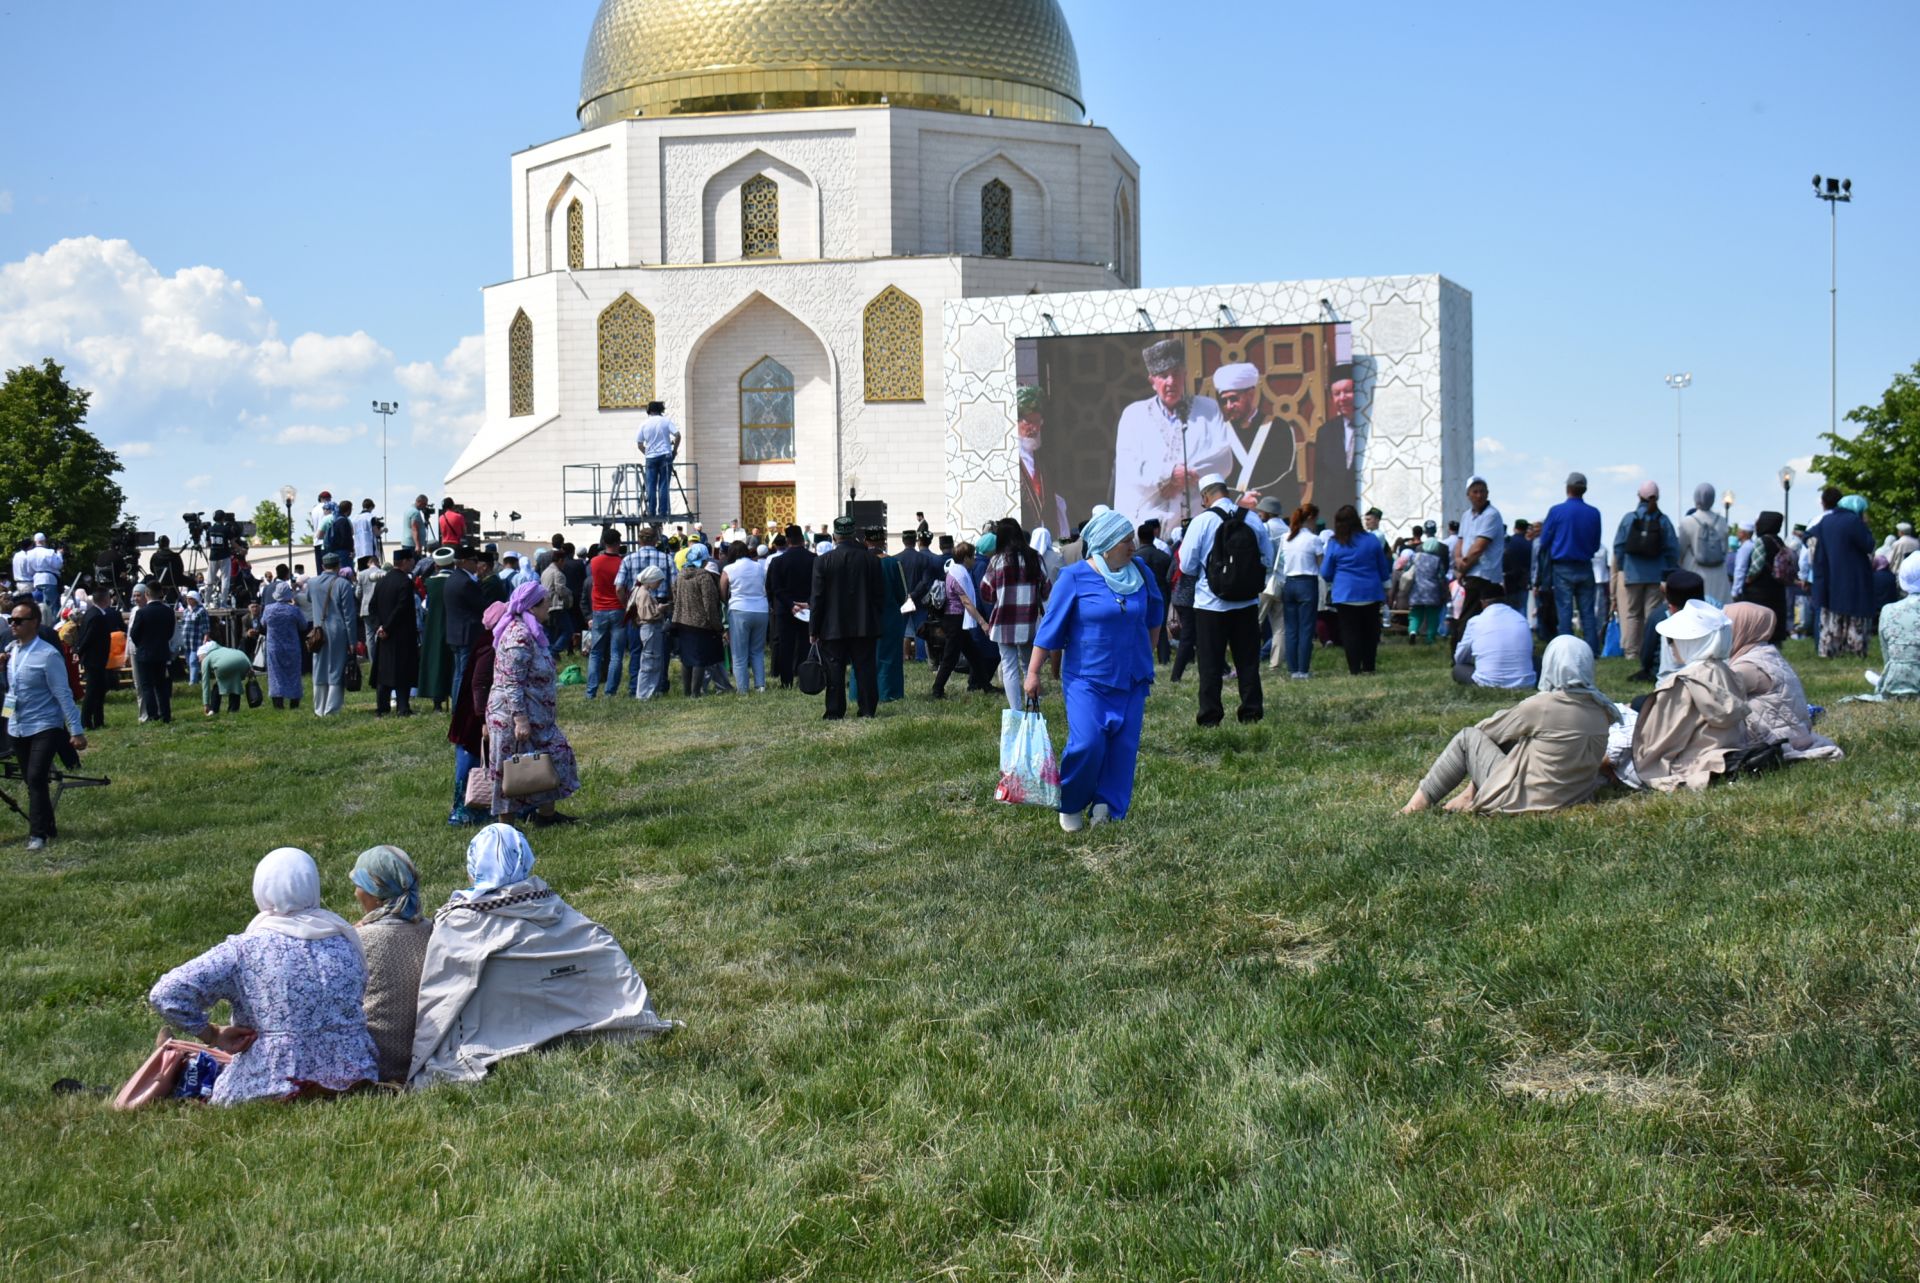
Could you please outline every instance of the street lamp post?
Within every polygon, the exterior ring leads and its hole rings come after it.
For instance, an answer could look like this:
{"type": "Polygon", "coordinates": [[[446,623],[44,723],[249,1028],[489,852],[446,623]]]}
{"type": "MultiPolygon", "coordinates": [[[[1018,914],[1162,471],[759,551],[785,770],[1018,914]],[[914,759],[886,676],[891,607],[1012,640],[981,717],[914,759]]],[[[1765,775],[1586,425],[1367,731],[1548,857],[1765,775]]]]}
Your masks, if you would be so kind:
{"type": "Polygon", "coordinates": [[[399,401],[390,402],[375,400],[372,404],[372,411],[382,417],[382,473],[383,481],[381,505],[379,515],[383,522],[389,519],[388,458],[387,440],[388,434],[388,420],[399,408],[399,401]]]}
{"type": "Polygon", "coordinates": [[[1690,371],[1666,375],[1665,384],[1676,392],[1676,471],[1677,477],[1674,501],[1676,512],[1685,495],[1683,460],[1683,415],[1681,394],[1690,386],[1692,378],[1690,371]]]}
{"type": "Polygon", "coordinates": [[[1837,204],[1851,202],[1851,179],[1824,178],[1817,174],[1812,179],[1815,197],[1826,201],[1830,208],[1830,434],[1837,434],[1837,204]]]}
{"type": "Polygon", "coordinates": [[[285,507],[288,528],[287,567],[290,578],[293,572],[294,536],[292,511],[296,496],[296,490],[291,484],[281,486],[280,495],[285,507]]]}
{"type": "Polygon", "coordinates": [[[1778,475],[1783,491],[1783,525],[1785,532],[1790,534],[1792,528],[1791,524],[1790,497],[1791,488],[1796,475],[1795,470],[1790,465],[1781,467],[1778,475]]]}
{"type": "Polygon", "coordinates": [[[1732,528],[1731,515],[1731,509],[1735,502],[1735,494],[1730,489],[1722,495],[1723,514],[1730,532],[1732,528]]]}

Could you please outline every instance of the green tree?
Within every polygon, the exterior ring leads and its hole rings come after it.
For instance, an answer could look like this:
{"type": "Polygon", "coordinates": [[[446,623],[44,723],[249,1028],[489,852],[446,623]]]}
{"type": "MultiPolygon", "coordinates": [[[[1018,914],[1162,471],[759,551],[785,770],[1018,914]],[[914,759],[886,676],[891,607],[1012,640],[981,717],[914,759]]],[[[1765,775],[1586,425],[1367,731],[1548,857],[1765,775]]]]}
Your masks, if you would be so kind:
{"type": "Polygon", "coordinates": [[[286,544],[289,537],[289,524],[287,514],[283,506],[272,499],[263,499],[256,507],[252,516],[256,529],[254,540],[256,544],[266,546],[286,544]]]}
{"type": "Polygon", "coordinates": [[[1823,432],[1822,437],[1832,452],[1814,456],[1811,465],[1833,485],[1848,493],[1858,493],[1869,501],[1869,515],[1877,529],[1890,529],[1894,520],[1909,519],[1920,504],[1920,362],[1916,362],[1911,371],[1896,375],[1879,404],[1858,406],[1844,417],[1861,428],[1851,438],[1823,432]]]}
{"type": "Polygon", "coordinates": [[[38,367],[27,365],[8,371],[0,385],[0,539],[8,548],[40,531],[52,540],[69,542],[79,558],[89,559],[106,547],[110,531],[120,519],[125,495],[113,477],[124,470],[117,456],[83,426],[91,393],[66,383],[62,367],[49,358],[38,367]]]}

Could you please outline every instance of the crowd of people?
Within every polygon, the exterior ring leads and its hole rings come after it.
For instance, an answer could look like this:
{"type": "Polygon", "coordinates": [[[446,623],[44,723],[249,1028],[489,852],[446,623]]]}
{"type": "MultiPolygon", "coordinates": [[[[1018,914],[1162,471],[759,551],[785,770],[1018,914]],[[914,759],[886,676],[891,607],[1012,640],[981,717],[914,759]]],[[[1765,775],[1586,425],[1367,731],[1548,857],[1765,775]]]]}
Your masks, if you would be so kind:
{"type": "Polygon", "coordinates": [[[242,931],[161,977],[148,994],[151,1006],[173,1030],[231,1058],[212,1058],[191,1077],[195,1096],[218,1105],[329,1096],[382,1084],[411,1089],[479,1079],[497,1062],[570,1036],[644,1037],[668,1032],[677,1025],[658,1016],[644,982],[611,932],[579,912],[533,872],[535,856],[522,832],[497,823],[474,835],[466,852],[467,887],[454,891],[429,920],[422,912],[424,893],[415,863],[397,847],[381,844],[362,853],[344,879],[362,913],[354,923],[324,907],[321,871],[307,851],[280,847],[258,862],[251,885],[258,912],[242,931]],[[214,1007],[228,1002],[231,1023],[213,1024],[214,1007]]]}

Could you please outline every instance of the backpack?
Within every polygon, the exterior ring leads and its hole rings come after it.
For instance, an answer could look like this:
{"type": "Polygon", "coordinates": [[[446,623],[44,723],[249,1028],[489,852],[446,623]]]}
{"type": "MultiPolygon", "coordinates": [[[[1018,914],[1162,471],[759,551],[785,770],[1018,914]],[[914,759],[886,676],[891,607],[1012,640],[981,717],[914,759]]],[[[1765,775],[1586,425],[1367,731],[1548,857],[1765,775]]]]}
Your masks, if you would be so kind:
{"type": "Polygon", "coordinates": [[[934,615],[944,612],[946,601],[945,574],[944,570],[932,580],[923,596],[921,604],[923,609],[934,615]]]}
{"type": "Polygon", "coordinates": [[[1214,595],[1222,601],[1248,600],[1259,596],[1265,581],[1266,571],[1261,558],[1257,534],[1248,522],[1246,509],[1236,507],[1224,517],[1216,531],[1206,559],[1205,572],[1208,584],[1214,595]]]}
{"type": "Polygon", "coordinates": [[[1657,510],[1649,509],[1638,511],[1632,516],[1623,550],[1628,556],[1641,557],[1653,557],[1661,555],[1664,548],[1663,518],[1657,510]]]}
{"type": "Polygon", "coordinates": [[[1701,566],[1716,566],[1724,563],[1727,553],[1726,534],[1713,519],[1710,513],[1695,513],[1696,524],[1694,536],[1694,561],[1701,566]]]}

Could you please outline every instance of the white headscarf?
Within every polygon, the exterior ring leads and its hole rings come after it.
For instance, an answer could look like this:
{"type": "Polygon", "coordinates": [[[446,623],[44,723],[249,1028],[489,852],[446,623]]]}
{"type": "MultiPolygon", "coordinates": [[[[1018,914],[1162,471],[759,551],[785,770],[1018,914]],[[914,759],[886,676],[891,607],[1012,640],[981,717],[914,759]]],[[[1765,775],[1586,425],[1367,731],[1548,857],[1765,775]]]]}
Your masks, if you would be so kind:
{"type": "Polygon", "coordinates": [[[474,883],[470,888],[455,891],[451,899],[455,902],[480,898],[530,877],[535,857],[524,835],[510,825],[495,823],[486,827],[470,841],[466,859],[467,870],[474,883]]]}
{"type": "Polygon", "coordinates": [[[253,876],[253,896],[260,911],[249,923],[246,934],[275,934],[313,942],[336,934],[348,940],[364,962],[357,930],[342,917],[321,907],[321,883],[317,866],[309,854],[297,848],[285,847],[272,851],[259,862],[253,876]]]}
{"type": "Polygon", "coordinates": [[[1543,655],[1538,685],[1540,692],[1560,692],[1591,697],[1605,709],[1613,722],[1621,720],[1617,706],[1595,687],[1595,664],[1592,649],[1586,641],[1571,635],[1561,635],[1550,642],[1543,655]]]}
{"type": "Polygon", "coordinates": [[[1717,660],[1724,661],[1732,654],[1732,624],[1723,611],[1702,600],[1696,599],[1686,603],[1681,612],[1656,626],[1656,630],[1672,644],[1678,664],[1683,667],[1696,662],[1717,660]]]}
{"type": "Polygon", "coordinates": [[[1903,591],[1910,595],[1920,593],[1920,552],[1910,553],[1898,566],[1898,580],[1903,591]]]}

